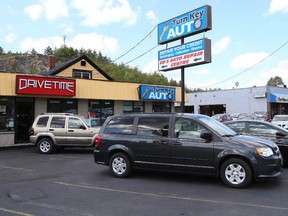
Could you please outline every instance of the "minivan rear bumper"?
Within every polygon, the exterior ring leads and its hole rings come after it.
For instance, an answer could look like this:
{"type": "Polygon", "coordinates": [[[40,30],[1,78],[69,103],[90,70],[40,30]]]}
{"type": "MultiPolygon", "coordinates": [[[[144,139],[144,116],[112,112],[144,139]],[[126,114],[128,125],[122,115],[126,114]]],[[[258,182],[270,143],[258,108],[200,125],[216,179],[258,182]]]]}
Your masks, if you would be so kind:
{"type": "Polygon", "coordinates": [[[93,155],[94,153],[94,159],[95,163],[104,165],[108,165],[109,164],[105,161],[104,154],[100,153],[100,151],[96,149],[95,148],[93,155]]]}

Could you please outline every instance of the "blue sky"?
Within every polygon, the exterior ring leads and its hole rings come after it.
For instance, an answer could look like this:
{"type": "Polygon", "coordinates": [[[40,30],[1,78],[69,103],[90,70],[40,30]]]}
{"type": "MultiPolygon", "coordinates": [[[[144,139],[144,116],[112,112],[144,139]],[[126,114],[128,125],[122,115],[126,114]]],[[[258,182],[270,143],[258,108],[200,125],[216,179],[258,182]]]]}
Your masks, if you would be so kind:
{"type": "MultiPolygon", "coordinates": [[[[34,48],[38,53],[42,53],[47,46],[58,48],[65,43],[68,47],[89,49],[100,51],[117,63],[123,63],[138,68],[143,72],[150,73],[158,70],[158,51],[165,49],[166,45],[160,45],[154,48],[157,44],[157,24],[208,4],[212,7],[212,30],[186,38],[185,42],[193,41],[205,37],[211,39],[212,47],[212,63],[185,68],[185,85],[190,88],[215,88],[230,89],[236,87],[235,82],[239,83],[238,88],[266,85],[270,77],[278,76],[282,77],[284,83],[288,85],[288,30],[287,26],[288,14],[288,0],[191,0],[147,0],[143,1],[135,0],[27,0],[23,1],[15,0],[1,1],[0,27],[0,45],[5,51],[20,52],[30,51],[34,48]],[[129,49],[133,49],[123,56],[129,49]],[[136,45],[143,39],[142,43],[136,45]]],[[[164,72],[160,72],[170,79],[181,80],[180,69],[164,72]]],[[[179,40],[168,44],[168,47],[179,45],[179,40]]]]}

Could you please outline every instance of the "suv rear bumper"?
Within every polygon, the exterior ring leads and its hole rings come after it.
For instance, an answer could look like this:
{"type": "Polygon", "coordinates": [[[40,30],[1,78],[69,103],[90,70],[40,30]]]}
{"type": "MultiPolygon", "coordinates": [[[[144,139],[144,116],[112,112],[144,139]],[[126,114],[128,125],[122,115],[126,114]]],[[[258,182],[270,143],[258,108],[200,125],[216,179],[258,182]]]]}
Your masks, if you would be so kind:
{"type": "Polygon", "coordinates": [[[104,155],[104,154],[99,151],[100,150],[95,149],[93,155],[94,153],[94,159],[95,163],[104,165],[108,165],[108,162],[105,160],[104,155]]]}

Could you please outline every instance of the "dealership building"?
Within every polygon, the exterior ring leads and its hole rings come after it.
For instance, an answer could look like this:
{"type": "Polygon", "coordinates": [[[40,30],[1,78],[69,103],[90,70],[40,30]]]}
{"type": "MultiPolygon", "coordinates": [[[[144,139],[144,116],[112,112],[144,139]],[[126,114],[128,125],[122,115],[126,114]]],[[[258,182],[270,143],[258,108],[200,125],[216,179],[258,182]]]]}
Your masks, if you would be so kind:
{"type": "MultiPolygon", "coordinates": [[[[272,118],[275,114],[288,114],[288,89],[285,87],[277,87],[263,86],[261,87],[237,88],[226,90],[213,91],[205,92],[187,93],[188,101],[185,105],[185,112],[194,113],[198,113],[207,115],[211,116],[215,114],[224,113],[230,114],[237,113],[244,113],[251,114],[255,112],[267,112],[268,118],[272,118]]],[[[175,109],[178,110],[179,108],[179,104],[176,104],[177,108],[175,109]]]]}
{"type": "Polygon", "coordinates": [[[11,146],[29,143],[29,129],[35,117],[42,113],[51,112],[72,113],[93,118],[97,123],[97,125],[101,125],[106,118],[111,115],[117,114],[139,112],[175,112],[174,104],[181,102],[181,91],[180,87],[149,85],[115,81],[103,71],[90,59],[85,55],[71,60],[59,66],[54,67],[55,57],[51,56],[48,57],[48,65],[51,69],[38,75],[30,75],[18,73],[0,72],[0,147],[7,146],[11,146]]]}

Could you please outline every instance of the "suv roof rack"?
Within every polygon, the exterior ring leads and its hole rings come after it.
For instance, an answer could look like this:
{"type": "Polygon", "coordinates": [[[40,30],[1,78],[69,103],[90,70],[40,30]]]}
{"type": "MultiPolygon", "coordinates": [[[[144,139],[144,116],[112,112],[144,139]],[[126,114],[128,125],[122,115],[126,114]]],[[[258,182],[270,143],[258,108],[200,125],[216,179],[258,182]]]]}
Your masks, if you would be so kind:
{"type": "Polygon", "coordinates": [[[75,115],[77,114],[69,113],[41,113],[41,115],[75,115]]]}

